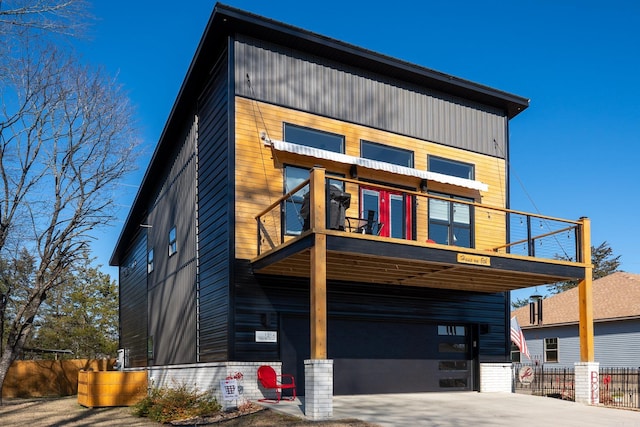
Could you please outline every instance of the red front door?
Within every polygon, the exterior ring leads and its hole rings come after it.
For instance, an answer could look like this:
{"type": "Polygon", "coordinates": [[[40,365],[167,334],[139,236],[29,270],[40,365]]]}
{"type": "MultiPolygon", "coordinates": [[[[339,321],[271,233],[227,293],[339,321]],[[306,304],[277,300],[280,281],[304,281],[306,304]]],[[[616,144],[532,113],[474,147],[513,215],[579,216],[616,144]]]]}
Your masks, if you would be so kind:
{"type": "Polygon", "coordinates": [[[400,192],[362,187],[361,186],[360,203],[360,214],[361,218],[367,218],[369,210],[374,212],[374,221],[378,224],[373,233],[381,236],[408,239],[412,239],[412,198],[407,196],[400,192]]]}

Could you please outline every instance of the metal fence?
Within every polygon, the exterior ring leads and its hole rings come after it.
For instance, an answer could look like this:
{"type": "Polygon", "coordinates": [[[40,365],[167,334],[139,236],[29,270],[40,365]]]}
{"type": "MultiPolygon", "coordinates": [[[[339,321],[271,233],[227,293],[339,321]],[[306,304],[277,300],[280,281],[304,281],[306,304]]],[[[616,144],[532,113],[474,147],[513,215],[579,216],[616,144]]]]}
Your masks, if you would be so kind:
{"type": "Polygon", "coordinates": [[[600,368],[600,401],[603,405],[628,408],[640,408],[640,368],[600,368]]]}
{"type": "MultiPolygon", "coordinates": [[[[556,368],[540,365],[514,364],[514,392],[557,398],[575,401],[575,374],[573,368],[556,368]]],[[[640,409],[640,368],[601,368],[599,372],[600,392],[600,404],[607,406],[640,409]]]]}
{"type": "Polygon", "coordinates": [[[575,380],[574,370],[569,368],[550,368],[543,365],[526,365],[514,364],[514,387],[516,392],[542,396],[553,397],[568,400],[575,400],[574,388],[575,380]]]}

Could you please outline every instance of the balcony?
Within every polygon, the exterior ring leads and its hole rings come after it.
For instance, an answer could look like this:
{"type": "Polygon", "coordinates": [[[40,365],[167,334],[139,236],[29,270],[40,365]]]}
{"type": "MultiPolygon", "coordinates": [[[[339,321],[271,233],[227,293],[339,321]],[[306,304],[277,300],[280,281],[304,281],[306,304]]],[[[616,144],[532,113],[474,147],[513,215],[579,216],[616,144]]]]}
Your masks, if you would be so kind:
{"type": "Polygon", "coordinates": [[[590,223],[588,219],[568,220],[485,205],[465,200],[371,184],[352,179],[325,175],[324,168],[313,168],[308,179],[277,200],[257,215],[258,252],[252,263],[254,273],[308,278],[316,274],[331,280],[449,289],[491,293],[584,278],[590,251],[590,223]],[[363,194],[378,194],[391,192],[404,209],[402,227],[394,226],[395,233],[389,229],[398,216],[388,215],[386,225],[379,211],[369,218],[358,204],[364,202],[363,194]],[[287,232],[287,217],[300,215],[307,220],[307,226],[294,233],[287,232]],[[341,213],[338,198],[331,194],[329,187],[351,195],[348,205],[341,213]],[[449,209],[449,223],[437,224],[445,209],[449,209]],[[306,194],[307,206],[302,209],[301,194],[306,194]],[[458,228],[459,239],[447,229],[458,228]],[[319,244],[322,249],[319,256],[313,252],[319,244]],[[295,209],[295,215],[287,214],[287,209],[295,209]]]}

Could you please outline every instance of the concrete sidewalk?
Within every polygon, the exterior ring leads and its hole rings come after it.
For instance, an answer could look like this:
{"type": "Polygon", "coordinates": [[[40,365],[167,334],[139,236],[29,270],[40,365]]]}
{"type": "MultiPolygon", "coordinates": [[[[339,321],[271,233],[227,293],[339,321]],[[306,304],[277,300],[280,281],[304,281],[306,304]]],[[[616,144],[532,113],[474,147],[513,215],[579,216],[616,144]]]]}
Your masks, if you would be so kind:
{"type": "MultiPolygon", "coordinates": [[[[439,426],[444,427],[475,426],[508,426],[521,425],[529,427],[545,427],[560,426],[564,427],[605,426],[627,427],[640,426],[640,411],[588,406],[558,399],[518,394],[500,393],[453,392],[449,393],[420,393],[346,396],[335,396],[333,403],[333,419],[354,418],[388,427],[415,426],[439,426]]],[[[304,396],[296,401],[264,405],[273,409],[303,418],[304,396]]]]}

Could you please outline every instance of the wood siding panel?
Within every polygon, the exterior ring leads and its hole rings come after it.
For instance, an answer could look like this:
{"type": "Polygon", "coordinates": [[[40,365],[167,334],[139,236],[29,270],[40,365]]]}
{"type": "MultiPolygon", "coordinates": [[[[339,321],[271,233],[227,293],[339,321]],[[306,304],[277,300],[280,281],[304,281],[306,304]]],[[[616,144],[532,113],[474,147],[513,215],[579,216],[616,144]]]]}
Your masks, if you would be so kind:
{"type": "Polygon", "coordinates": [[[232,201],[234,196],[229,193],[230,183],[229,156],[233,154],[229,151],[228,92],[227,52],[224,52],[212,72],[212,80],[198,101],[199,126],[198,149],[198,247],[199,259],[198,278],[198,362],[223,361],[229,357],[228,346],[229,335],[228,330],[230,303],[230,268],[232,255],[231,234],[233,211],[232,201]]]}
{"type": "Polygon", "coordinates": [[[119,320],[120,336],[119,347],[125,349],[125,367],[147,367],[147,275],[146,266],[147,242],[145,229],[135,235],[126,253],[121,262],[119,270],[119,320]]]}
{"type": "Polygon", "coordinates": [[[235,79],[236,95],[255,98],[270,103],[388,131],[480,153],[504,158],[507,136],[505,131],[507,123],[506,113],[497,109],[379,75],[374,72],[351,67],[307,53],[285,49],[277,45],[239,35],[235,43],[235,79]],[[251,80],[251,87],[245,81],[248,74],[251,80]]]}
{"type": "MultiPolygon", "coordinates": [[[[236,258],[251,259],[257,255],[257,227],[254,216],[283,194],[283,165],[290,164],[310,168],[318,164],[325,166],[328,172],[349,176],[348,166],[315,159],[305,159],[292,154],[275,152],[265,145],[260,137],[260,132],[265,132],[270,139],[283,140],[283,123],[285,122],[338,134],[345,136],[345,150],[348,155],[359,156],[361,139],[414,151],[415,169],[427,170],[427,156],[432,155],[474,164],[476,180],[489,184],[489,190],[483,193],[434,182],[429,183],[430,190],[474,198],[476,202],[495,207],[506,207],[505,161],[501,159],[435,143],[314,115],[241,98],[236,98],[236,235],[236,258]]],[[[475,210],[476,248],[491,248],[505,243],[505,215],[497,212],[489,212],[479,208],[475,210]]],[[[419,179],[399,176],[381,172],[370,172],[361,170],[358,178],[385,182],[390,184],[418,189],[419,179]]],[[[427,203],[422,198],[417,205],[417,241],[425,241],[427,237],[427,203]]],[[[346,191],[352,194],[351,206],[347,212],[347,216],[358,216],[358,195],[356,187],[348,184],[346,191]]],[[[265,217],[265,225],[270,231],[279,229],[280,217],[276,211],[265,217]]]]}

